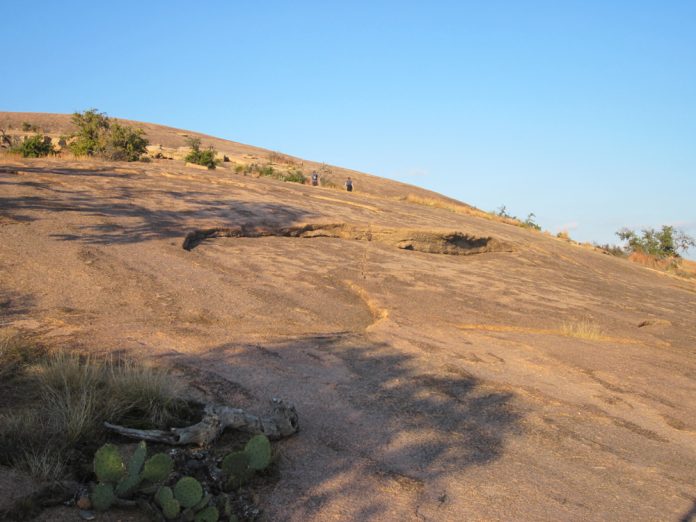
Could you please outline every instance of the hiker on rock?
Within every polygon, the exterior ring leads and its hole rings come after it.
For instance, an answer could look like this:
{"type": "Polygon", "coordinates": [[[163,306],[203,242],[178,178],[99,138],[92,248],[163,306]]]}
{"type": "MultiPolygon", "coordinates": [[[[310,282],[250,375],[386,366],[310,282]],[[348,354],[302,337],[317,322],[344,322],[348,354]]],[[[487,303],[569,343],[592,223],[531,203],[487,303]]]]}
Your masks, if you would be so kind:
{"type": "Polygon", "coordinates": [[[313,171],[311,175],[311,182],[312,186],[318,186],[319,180],[319,176],[317,172],[315,171],[313,171]]]}
{"type": "Polygon", "coordinates": [[[353,188],[353,182],[350,177],[348,177],[345,182],[345,187],[348,192],[352,192],[353,188]]]}

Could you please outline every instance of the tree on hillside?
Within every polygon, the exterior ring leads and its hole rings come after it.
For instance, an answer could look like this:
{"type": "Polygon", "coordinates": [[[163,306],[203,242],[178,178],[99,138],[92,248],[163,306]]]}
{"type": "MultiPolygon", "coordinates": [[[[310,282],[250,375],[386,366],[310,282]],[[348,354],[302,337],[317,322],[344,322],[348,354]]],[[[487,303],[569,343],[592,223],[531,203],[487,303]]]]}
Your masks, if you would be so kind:
{"type": "Polygon", "coordinates": [[[77,127],[77,131],[70,137],[74,140],[69,145],[71,151],[78,156],[100,156],[106,159],[121,161],[137,161],[147,150],[148,141],[144,136],[144,130],[120,124],[115,122],[104,113],[100,113],[97,109],[90,109],[81,113],[77,112],[72,115],[72,123],[77,127]]]}
{"type": "Polygon", "coordinates": [[[216,152],[212,146],[206,149],[201,149],[201,139],[196,137],[187,137],[187,143],[191,149],[185,158],[187,162],[208,167],[210,169],[215,169],[217,162],[215,158],[216,152]]]}
{"type": "Polygon", "coordinates": [[[116,123],[111,123],[104,153],[110,159],[120,161],[138,161],[142,155],[147,152],[148,141],[144,136],[144,130],[116,123]]]}
{"type": "Polygon", "coordinates": [[[70,145],[70,149],[75,155],[80,156],[88,155],[92,156],[100,154],[105,150],[106,135],[109,131],[110,123],[109,119],[105,113],[101,113],[96,109],[89,109],[81,113],[75,112],[72,116],[71,121],[77,128],[76,133],[71,136],[75,139],[70,145]]]}
{"type": "Polygon", "coordinates": [[[619,230],[616,234],[619,238],[627,243],[625,249],[629,252],[641,252],[655,257],[661,259],[672,257],[681,257],[679,253],[688,251],[689,248],[696,247],[696,240],[692,237],[672,226],[663,225],[660,231],[651,228],[642,230],[642,235],[639,235],[633,230],[626,228],[619,230]]]}

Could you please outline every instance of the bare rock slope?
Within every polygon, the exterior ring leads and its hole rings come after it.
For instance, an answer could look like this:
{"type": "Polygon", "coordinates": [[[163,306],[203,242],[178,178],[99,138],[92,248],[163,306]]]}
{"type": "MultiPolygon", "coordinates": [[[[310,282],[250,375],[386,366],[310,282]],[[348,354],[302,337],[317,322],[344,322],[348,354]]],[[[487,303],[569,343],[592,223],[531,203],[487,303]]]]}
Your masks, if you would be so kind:
{"type": "MultiPolygon", "coordinates": [[[[57,159],[23,160],[0,157],[0,323],[33,331],[51,342],[98,351],[121,350],[183,369],[223,401],[261,411],[270,397],[279,395],[297,404],[301,433],[280,443],[280,479],[260,493],[266,520],[679,520],[693,511],[696,494],[696,285],[518,227],[399,199],[419,189],[359,173],[356,193],[243,176],[228,168],[201,172],[173,159],[137,164],[57,159]],[[601,330],[588,338],[577,337],[572,328],[587,325],[601,330]],[[196,240],[182,249],[188,234],[196,240]]],[[[145,127],[148,132],[176,141],[179,131],[145,127]]],[[[218,149],[247,146],[220,141],[218,149]]],[[[252,147],[239,154],[263,154],[252,147]]]]}

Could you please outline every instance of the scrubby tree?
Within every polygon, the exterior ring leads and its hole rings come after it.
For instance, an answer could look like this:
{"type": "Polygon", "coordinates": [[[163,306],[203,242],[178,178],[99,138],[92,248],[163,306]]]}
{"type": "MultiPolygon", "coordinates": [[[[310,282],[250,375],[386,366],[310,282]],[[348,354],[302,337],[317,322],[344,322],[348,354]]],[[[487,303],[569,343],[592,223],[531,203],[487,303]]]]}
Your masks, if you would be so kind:
{"type": "Polygon", "coordinates": [[[682,231],[674,228],[673,226],[663,225],[659,231],[651,228],[643,229],[641,235],[630,229],[624,228],[615,233],[619,238],[627,243],[626,250],[629,252],[641,252],[662,259],[670,257],[680,257],[680,252],[685,252],[690,248],[696,246],[696,240],[682,231]]]}
{"type": "Polygon", "coordinates": [[[72,115],[72,122],[78,129],[72,136],[73,141],[69,145],[71,151],[77,156],[100,156],[107,159],[119,161],[137,161],[147,150],[148,141],[144,136],[144,130],[120,124],[115,122],[104,113],[101,113],[95,109],[90,109],[81,113],[77,112],[72,115]]]}
{"type": "Polygon", "coordinates": [[[108,159],[120,161],[138,161],[142,155],[147,152],[148,141],[144,136],[144,132],[142,129],[118,124],[119,123],[111,123],[107,136],[104,154],[108,159]]]}
{"type": "Polygon", "coordinates": [[[206,149],[201,149],[201,142],[200,138],[194,137],[188,137],[187,143],[190,148],[190,151],[185,158],[185,161],[196,164],[205,166],[210,169],[215,169],[217,162],[215,158],[216,154],[215,149],[211,146],[206,149]]]}
{"type": "Polygon", "coordinates": [[[73,135],[74,140],[70,143],[70,149],[75,155],[80,156],[88,155],[92,156],[100,154],[105,150],[106,144],[106,135],[109,131],[110,123],[109,119],[105,113],[101,113],[96,109],[90,109],[81,113],[77,112],[73,114],[71,119],[77,130],[73,135]]]}

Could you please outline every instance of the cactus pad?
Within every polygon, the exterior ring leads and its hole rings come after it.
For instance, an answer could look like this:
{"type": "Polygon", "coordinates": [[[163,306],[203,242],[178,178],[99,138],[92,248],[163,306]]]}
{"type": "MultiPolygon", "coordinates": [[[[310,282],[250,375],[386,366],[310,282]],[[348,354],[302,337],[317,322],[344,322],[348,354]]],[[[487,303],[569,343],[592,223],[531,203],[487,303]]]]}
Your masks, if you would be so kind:
{"type": "Polygon", "coordinates": [[[176,499],[172,499],[162,505],[162,512],[164,516],[167,520],[171,520],[177,518],[180,512],[180,503],[176,499]]]}
{"type": "Polygon", "coordinates": [[[271,446],[268,438],[262,433],[251,438],[245,447],[244,452],[248,454],[250,459],[249,466],[255,470],[263,470],[270,464],[271,458],[271,446]]]}
{"type": "Polygon", "coordinates": [[[250,456],[245,452],[236,452],[228,455],[222,460],[222,468],[227,478],[226,486],[227,490],[238,488],[247,482],[253,476],[254,471],[250,466],[250,456]]]}
{"type": "Polygon", "coordinates": [[[94,462],[94,471],[97,477],[100,482],[117,482],[122,478],[125,473],[125,466],[118,450],[113,444],[105,444],[95,453],[94,462]]]}
{"type": "Polygon", "coordinates": [[[175,498],[179,501],[182,506],[186,508],[191,508],[201,501],[203,494],[203,489],[199,481],[192,477],[182,477],[175,485],[173,490],[175,498]]]}
{"type": "Polygon", "coordinates": [[[159,453],[154,455],[145,462],[142,474],[142,479],[152,482],[161,482],[165,480],[171,472],[173,468],[173,461],[169,456],[163,453],[159,453]]]}
{"type": "Polygon", "coordinates": [[[116,499],[112,484],[100,483],[95,486],[90,497],[93,508],[98,511],[104,511],[108,510],[116,499]]]}
{"type": "Polygon", "coordinates": [[[174,496],[171,488],[165,486],[158,489],[157,494],[156,492],[155,498],[157,502],[161,506],[170,501],[174,499],[174,496]]]}
{"type": "Polygon", "coordinates": [[[120,497],[127,497],[131,495],[136,489],[140,483],[141,479],[139,475],[132,476],[128,475],[118,483],[115,489],[116,495],[120,497]]]}
{"type": "Polygon", "coordinates": [[[217,508],[213,506],[210,506],[195,514],[194,522],[217,522],[219,518],[219,513],[217,508]]]}
{"type": "Polygon", "coordinates": [[[207,507],[210,503],[213,498],[214,497],[210,494],[206,494],[200,502],[195,505],[192,509],[197,512],[207,507]]]}
{"type": "Polygon", "coordinates": [[[138,476],[141,472],[146,457],[147,449],[145,441],[141,441],[133,453],[129,461],[127,469],[128,475],[132,477],[138,476]]]}

